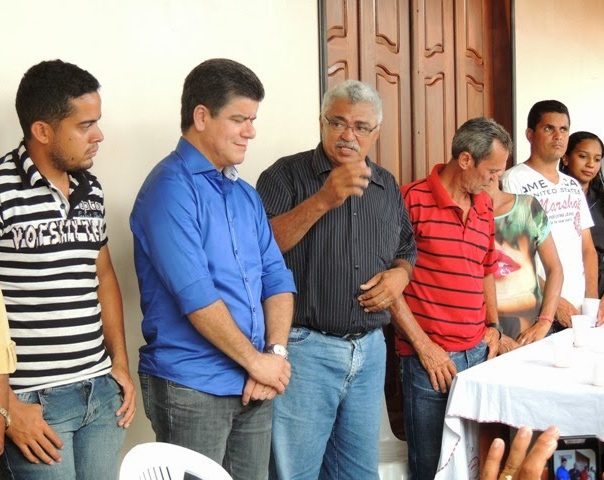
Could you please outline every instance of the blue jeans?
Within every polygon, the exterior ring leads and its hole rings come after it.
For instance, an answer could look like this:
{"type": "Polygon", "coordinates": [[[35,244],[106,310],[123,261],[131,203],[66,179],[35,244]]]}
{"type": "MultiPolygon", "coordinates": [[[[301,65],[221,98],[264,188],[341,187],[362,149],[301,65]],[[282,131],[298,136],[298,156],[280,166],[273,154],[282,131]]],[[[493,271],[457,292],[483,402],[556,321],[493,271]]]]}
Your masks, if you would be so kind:
{"type": "Polygon", "coordinates": [[[382,330],[377,329],[358,339],[346,340],[304,328],[293,328],[290,334],[288,346],[292,375],[285,393],[274,399],[272,449],[270,478],[285,480],[349,479],[378,480],[379,431],[385,372],[385,343],[382,330]]]}
{"type": "Polygon", "coordinates": [[[1,454],[3,455],[0,455],[0,479],[3,480],[13,480],[14,478],[8,466],[8,465],[5,454],[1,454]]]}
{"type": "Polygon", "coordinates": [[[267,479],[270,448],[272,401],[254,401],[245,406],[241,405],[241,396],[217,396],[201,392],[167,380],[143,373],[139,373],[145,411],[152,425],[157,441],[171,443],[189,448],[205,455],[222,465],[230,473],[234,480],[263,480],[267,479]]]}
{"type": "MultiPolygon", "coordinates": [[[[445,413],[448,399],[448,392],[444,394],[434,390],[427,373],[416,355],[401,357],[401,378],[403,390],[403,408],[405,423],[405,431],[408,444],[409,467],[412,480],[425,480],[434,478],[437,470],[440,453],[445,413]]],[[[448,353],[459,372],[485,361],[487,356],[487,345],[482,341],[475,347],[465,351],[448,353]]]]}
{"type": "Polygon", "coordinates": [[[30,463],[22,454],[18,447],[6,436],[6,454],[9,466],[16,480],[95,480],[100,478],[113,479],[117,478],[120,452],[125,436],[125,430],[117,425],[118,419],[115,414],[122,403],[121,388],[109,374],[74,383],[26,393],[18,393],[17,396],[22,402],[42,405],[44,419],[55,431],[64,443],[64,447],[60,451],[62,461],[51,465],[30,463]]]}

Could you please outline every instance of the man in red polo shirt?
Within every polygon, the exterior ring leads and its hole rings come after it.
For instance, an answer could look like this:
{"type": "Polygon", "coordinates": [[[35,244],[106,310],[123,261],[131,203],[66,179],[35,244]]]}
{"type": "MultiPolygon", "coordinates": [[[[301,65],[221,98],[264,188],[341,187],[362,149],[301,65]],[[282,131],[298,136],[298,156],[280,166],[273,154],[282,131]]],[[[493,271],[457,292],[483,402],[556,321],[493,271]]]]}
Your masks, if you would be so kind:
{"type": "Polygon", "coordinates": [[[492,182],[497,181],[505,169],[507,160],[512,149],[512,140],[503,127],[490,119],[476,118],[465,122],[456,132],[452,144],[452,158],[448,163],[435,166],[428,177],[401,188],[413,229],[417,246],[417,260],[412,279],[404,291],[404,296],[391,307],[392,319],[397,330],[396,348],[401,360],[406,435],[409,448],[409,464],[413,479],[433,479],[437,470],[448,391],[455,374],[496,355],[500,336],[496,306],[495,287],[493,273],[497,267],[494,249],[494,220],[491,200],[483,190],[492,182]]]}

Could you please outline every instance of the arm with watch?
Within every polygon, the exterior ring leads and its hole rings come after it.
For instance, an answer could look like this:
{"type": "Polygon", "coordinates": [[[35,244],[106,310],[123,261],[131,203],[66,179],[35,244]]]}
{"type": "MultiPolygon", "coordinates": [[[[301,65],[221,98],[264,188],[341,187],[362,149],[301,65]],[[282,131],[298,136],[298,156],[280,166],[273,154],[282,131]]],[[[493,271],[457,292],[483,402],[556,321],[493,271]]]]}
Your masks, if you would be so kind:
{"type": "MultiPolygon", "coordinates": [[[[252,380],[266,386],[275,389],[277,393],[282,393],[289,382],[291,371],[289,363],[280,356],[258,351],[240,329],[230,313],[227,306],[221,299],[207,306],[194,311],[188,314],[189,319],[198,332],[217,348],[244,368],[252,380]]],[[[290,310],[293,303],[292,294],[286,293],[273,296],[276,297],[283,295],[286,299],[289,297],[290,310]]],[[[286,321],[291,322],[291,309],[286,321]]],[[[286,304],[288,300],[283,300],[286,304]]]]}
{"type": "MultiPolygon", "coordinates": [[[[263,303],[265,322],[266,339],[264,352],[281,358],[287,362],[288,355],[287,348],[287,342],[293,314],[293,295],[289,293],[281,293],[267,298],[263,303]]],[[[242,397],[242,402],[245,406],[250,400],[271,400],[278,394],[284,393],[282,391],[278,391],[274,388],[259,381],[250,375],[245,385],[242,397]]],[[[289,373],[287,380],[289,383],[289,373]]]]}

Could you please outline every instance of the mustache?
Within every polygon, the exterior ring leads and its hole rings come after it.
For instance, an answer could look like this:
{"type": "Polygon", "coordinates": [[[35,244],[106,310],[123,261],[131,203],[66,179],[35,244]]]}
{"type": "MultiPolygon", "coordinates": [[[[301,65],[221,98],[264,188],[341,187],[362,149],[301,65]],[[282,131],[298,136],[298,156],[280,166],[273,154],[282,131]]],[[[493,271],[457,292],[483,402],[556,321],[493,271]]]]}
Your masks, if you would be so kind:
{"type": "Polygon", "coordinates": [[[359,153],[360,147],[356,142],[352,141],[347,141],[341,140],[336,143],[336,148],[346,148],[351,149],[359,153]]]}

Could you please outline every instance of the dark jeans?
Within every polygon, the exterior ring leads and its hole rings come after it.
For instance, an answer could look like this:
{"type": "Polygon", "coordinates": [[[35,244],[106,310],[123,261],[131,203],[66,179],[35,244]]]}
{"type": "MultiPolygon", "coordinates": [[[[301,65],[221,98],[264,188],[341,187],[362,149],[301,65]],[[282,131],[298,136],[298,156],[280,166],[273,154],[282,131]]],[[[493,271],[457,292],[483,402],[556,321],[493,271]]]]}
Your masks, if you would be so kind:
{"type": "Polygon", "coordinates": [[[14,478],[10,469],[8,466],[5,453],[0,456],[0,480],[13,480],[14,478]]]}
{"type": "Polygon", "coordinates": [[[216,396],[197,391],[171,381],[141,373],[139,373],[145,411],[152,425],[157,441],[171,443],[189,448],[205,455],[222,465],[230,473],[234,480],[265,480],[268,476],[268,468],[270,449],[272,410],[272,401],[252,401],[246,406],[241,405],[241,396],[216,396]]]}
{"type": "MultiPolygon", "coordinates": [[[[412,480],[426,480],[434,478],[437,470],[440,453],[445,413],[448,399],[448,392],[444,394],[434,390],[427,373],[416,355],[401,357],[401,374],[405,422],[405,431],[408,444],[409,466],[412,480]]],[[[482,341],[475,347],[466,351],[449,353],[459,372],[485,361],[487,356],[487,345],[482,341]]]]}

